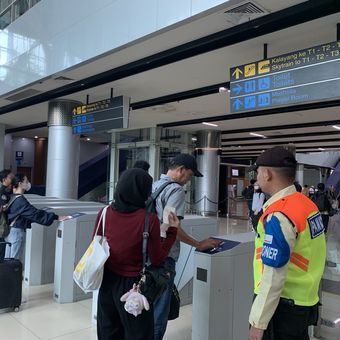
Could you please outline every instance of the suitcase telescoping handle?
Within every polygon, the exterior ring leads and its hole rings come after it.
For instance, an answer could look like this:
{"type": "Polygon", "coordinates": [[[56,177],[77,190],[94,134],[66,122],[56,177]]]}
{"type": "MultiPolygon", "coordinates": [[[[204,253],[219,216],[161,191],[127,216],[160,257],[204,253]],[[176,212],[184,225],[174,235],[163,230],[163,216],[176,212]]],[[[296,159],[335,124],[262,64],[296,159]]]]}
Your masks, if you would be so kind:
{"type": "Polygon", "coordinates": [[[0,241],[0,245],[9,245],[11,248],[12,244],[13,243],[3,241],[0,241]]]}

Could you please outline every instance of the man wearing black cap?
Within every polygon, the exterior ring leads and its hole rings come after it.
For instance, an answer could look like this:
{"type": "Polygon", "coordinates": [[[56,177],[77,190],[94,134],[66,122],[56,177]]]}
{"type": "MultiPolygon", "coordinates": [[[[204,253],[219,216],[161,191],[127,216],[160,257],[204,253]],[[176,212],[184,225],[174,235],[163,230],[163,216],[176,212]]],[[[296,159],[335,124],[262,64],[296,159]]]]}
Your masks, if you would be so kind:
{"type": "MultiPolygon", "coordinates": [[[[162,174],[160,178],[153,186],[153,193],[166,183],[169,183],[161,192],[157,198],[156,203],[156,209],[159,220],[162,222],[163,218],[163,211],[166,206],[175,207],[175,212],[179,219],[183,219],[185,211],[185,192],[183,187],[193,176],[200,177],[204,176],[198,171],[196,161],[194,157],[188,154],[179,154],[171,160],[166,175],[162,174]]],[[[198,241],[193,238],[186,233],[179,226],[177,234],[177,241],[173,246],[166,261],[166,265],[173,274],[171,283],[169,284],[168,288],[154,304],[155,340],[161,340],[165,333],[167,325],[171,295],[175,273],[175,265],[179,257],[180,247],[180,241],[190,245],[200,250],[210,249],[218,246],[219,242],[217,240],[209,239],[198,241]]]]}
{"type": "Polygon", "coordinates": [[[325,242],[324,229],[321,216],[315,204],[304,195],[296,191],[294,184],[296,168],[296,161],[292,153],[282,147],[274,147],[266,151],[257,158],[256,163],[248,170],[257,172],[257,182],[263,191],[272,197],[264,204],[263,211],[257,229],[258,234],[255,241],[254,268],[254,287],[255,297],[249,318],[250,325],[249,340],[308,340],[308,326],[316,323],[318,311],[318,291],[325,264],[325,242]]]}

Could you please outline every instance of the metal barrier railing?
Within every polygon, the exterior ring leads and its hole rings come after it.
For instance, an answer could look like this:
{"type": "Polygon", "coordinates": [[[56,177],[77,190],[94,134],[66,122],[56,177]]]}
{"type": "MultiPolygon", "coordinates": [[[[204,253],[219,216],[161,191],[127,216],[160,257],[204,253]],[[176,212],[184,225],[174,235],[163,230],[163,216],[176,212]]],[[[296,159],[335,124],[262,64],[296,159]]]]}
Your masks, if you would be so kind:
{"type": "Polygon", "coordinates": [[[198,200],[194,202],[186,202],[186,213],[191,214],[197,214],[205,216],[206,215],[216,215],[217,218],[220,213],[219,206],[225,203],[226,205],[226,216],[233,217],[243,219],[249,219],[249,211],[247,205],[247,200],[243,198],[235,198],[229,197],[217,202],[210,199],[206,196],[204,196],[198,200]],[[212,209],[212,206],[215,206],[215,209],[212,209]],[[202,200],[203,202],[203,208],[202,205],[202,200]]]}

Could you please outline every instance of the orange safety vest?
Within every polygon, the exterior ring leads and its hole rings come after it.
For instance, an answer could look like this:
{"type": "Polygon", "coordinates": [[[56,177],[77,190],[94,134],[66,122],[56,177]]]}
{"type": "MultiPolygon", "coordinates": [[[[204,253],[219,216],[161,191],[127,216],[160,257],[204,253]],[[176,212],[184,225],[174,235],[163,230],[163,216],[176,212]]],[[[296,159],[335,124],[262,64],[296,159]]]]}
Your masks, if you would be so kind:
{"type": "Polygon", "coordinates": [[[288,271],[283,289],[281,293],[281,297],[294,300],[296,305],[307,306],[313,306],[319,301],[318,291],[321,278],[324,270],[326,255],[326,249],[325,238],[321,216],[316,205],[309,198],[298,192],[294,192],[274,202],[266,209],[261,217],[257,228],[258,236],[255,241],[255,251],[253,264],[254,268],[254,274],[255,294],[259,294],[263,270],[264,266],[261,259],[261,254],[265,236],[265,222],[267,217],[272,213],[279,212],[286,216],[296,228],[297,232],[296,242],[288,264],[288,271]]]}

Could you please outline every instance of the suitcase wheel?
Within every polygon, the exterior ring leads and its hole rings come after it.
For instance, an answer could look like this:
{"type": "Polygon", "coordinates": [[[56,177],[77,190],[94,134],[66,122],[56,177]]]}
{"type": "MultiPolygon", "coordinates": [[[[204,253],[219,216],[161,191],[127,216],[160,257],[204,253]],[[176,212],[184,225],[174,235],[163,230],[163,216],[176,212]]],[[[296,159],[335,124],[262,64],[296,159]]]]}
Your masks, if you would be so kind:
{"type": "Polygon", "coordinates": [[[18,306],[14,307],[14,312],[19,312],[20,308],[21,307],[18,306]]]}

